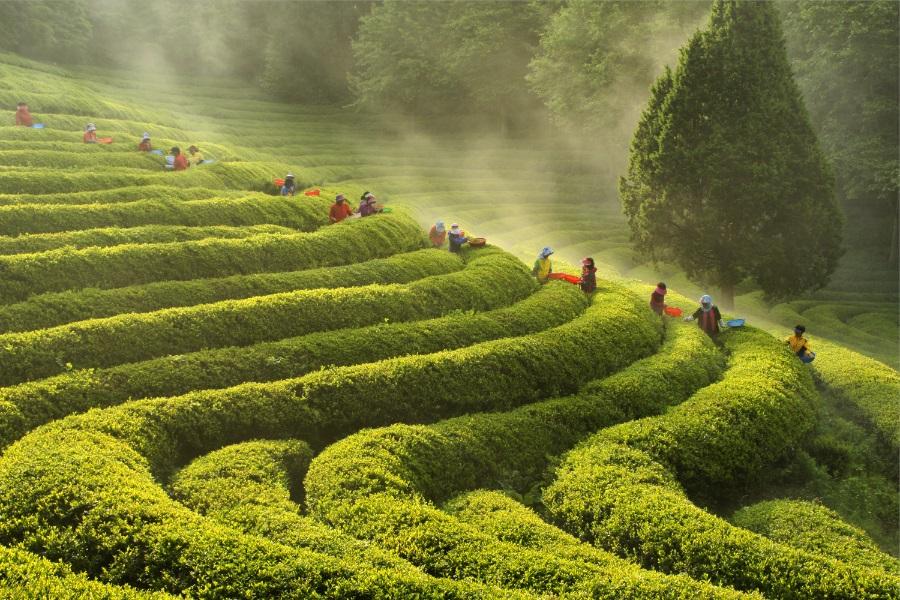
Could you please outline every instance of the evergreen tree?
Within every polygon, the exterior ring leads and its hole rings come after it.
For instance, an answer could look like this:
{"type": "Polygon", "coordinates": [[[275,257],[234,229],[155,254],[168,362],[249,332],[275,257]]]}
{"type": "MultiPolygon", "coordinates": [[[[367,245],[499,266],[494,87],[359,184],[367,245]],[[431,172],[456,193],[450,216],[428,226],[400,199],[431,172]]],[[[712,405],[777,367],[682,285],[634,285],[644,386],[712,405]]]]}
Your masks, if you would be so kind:
{"type": "Polygon", "coordinates": [[[635,132],[627,175],[620,182],[620,195],[637,247],[654,259],[664,258],[681,266],[692,279],[721,288],[725,307],[733,305],[734,285],[751,276],[770,298],[782,298],[825,285],[841,253],[841,217],[834,198],[833,181],[790,70],[777,13],[769,2],[716,0],[707,30],[696,33],[682,50],[676,71],[661,78],[635,132]]]}

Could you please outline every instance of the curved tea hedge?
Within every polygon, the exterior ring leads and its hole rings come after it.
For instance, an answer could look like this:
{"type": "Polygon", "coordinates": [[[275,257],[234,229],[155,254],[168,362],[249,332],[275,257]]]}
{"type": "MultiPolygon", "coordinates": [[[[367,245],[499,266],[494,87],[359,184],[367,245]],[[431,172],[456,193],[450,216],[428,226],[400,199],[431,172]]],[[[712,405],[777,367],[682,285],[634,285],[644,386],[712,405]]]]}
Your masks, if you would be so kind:
{"type": "Polygon", "coordinates": [[[900,579],[851,563],[843,563],[796,550],[733,526],[693,505],[682,490],[705,491],[752,476],[789,449],[812,424],[812,391],[806,368],[776,340],[752,330],[728,333],[725,343],[732,353],[731,366],[722,382],[700,390],[692,399],[663,415],[622,424],[601,432],[564,457],[555,481],[544,491],[544,503],[556,522],[570,533],[642,564],[665,570],[782,598],[842,598],[887,597],[900,592],[900,579]]]}
{"type": "Polygon", "coordinates": [[[215,239],[163,244],[137,244],[75,250],[63,249],[34,254],[0,256],[0,301],[6,303],[23,300],[38,293],[86,287],[110,288],[166,280],[182,280],[238,274],[293,270],[345,264],[356,261],[387,256],[425,247],[424,234],[416,224],[403,215],[385,215],[325,228],[316,232],[287,235],[262,235],[236,240],[215,239]]]}
{"type": "Polygon", "coordinates": [[[535,283],[527,269],[510,254],[488,251],[482,256],[475,255],[466,268],[458,272],[431,277],[405,285],[374,285],[352,288],[302,290],[138,314],[126,314],[33,331],[0,335],[0,384],[8,385],[55,374],[70,368],[104,367],[166,355],[222,346],[239,346],[330,329],[359,327],[386,320],[405,321],[437,316],[451,309],[487,310],[520,300],[533,291],[535,283]]]}
{"type": "Polygon", "coordinates": [[[172,500],[154,483],[144,459],[122,442],[104,433],[66,429],[30,434],[43,448],[41,453],[21,452],[27,445],[10,447],[0,461],[0,478],[4,483],[0,498],[4,517],[0,533],[5,539],[29,526],[31,519],[21,508],[40,501],[48,532],[56,529],[55,540],[33,536],[28,543],[50,558],[62,558],[76,569],[110,583],[135,585],[141,588],[195,596],[235,597],[250,594],[254,597],[336,598],[353,597],[493,598],[517,596],[474,584],[434,579],[420,574],[408,575],[400,570],[371,568],[358,561],[350,562],[300,548],[293,548],[243,533],[200,516],[172,500]],[[65,496],[57,494],[60,469],[68,471],[65,496]]]}
{"type": "Polygon", "coordinates": [[[136,185],[110,189],[57,193],[19,194],[0,193],[0,206],[43,204],[54,205],[70,204],[84,205],[105,204],[121,202],[129,202],[152,199],[163,202],[196,200],[214,198],[243,197],[246,193],[239,190],[227,190],[198,187],[176,187],[160,184],[136,185]]]}
{"type": "Polygon", "coordinates": [[[76,321],[109,317],[124,313],[139,313],[181,306],[188,306],[305,289],[347,287],[375,284],[407,283],[420,278],[448,273],[463,267],[463,263],[456,255],[431,249],[426,249],[345,265],[298,271],[277,272],[179,281],[167,281],[108,289],[90,288],[36,295],[23,302],[0,306],[0,331],[7,332],[47,328],[76,321]]]}
{"type": "Polygon", "coordinates": [[[50,378],[0,389],[0,447],[6,446],[30,429],[53,419],[90,408],[114,405],[135,398],[174,396],[195,390],[227,387],[250,381],[262,382],[301,376],[322,367],[363,363],[408,354],[422,354],[455,348],[512,335],[519,336],[558,326],[576,317],[587,305],[584,295],[576,288],[559,284],[546,286],[536,293],[512,306],[482,313],[450,315],[436,319],[403,323],[385,323],[357,329],[343,329],[243,347],[229,347],[166,357],[104,369],[76,370],[50,378]]]}
{"type": "Polygon", "coordinates": [[[361,560],[369,565],[415,573],[418,569],[398,557],[299,514],[290,490],[299,488],[313,453],[308,445],[298,440],[258,440],[228,446],[199,458],[180,471],[169,486],[174,498],[192,510],[219,522],[291,547],[304,548],[343,559],[361,560]]]}
{"type": "Polygon", "coordinates": [[[43,598],[58,600],[81,600],[87,598],[101,598],[107,600],[172,600],[174,596],[159,592],[153,593],[122,586],[106,585],[93,581],[82,575],[73,574],[69,568],[58,563],[54,563],[25,551],[0,546],[0,583],[3,597],[28,599],[43,598]]]}
{"type": "Polygon", "coordinates": [[[816,377],[832,391],[856,407],[863,416],[892,448],[895,453],[900,452],[900,429],[897,424],[900,420],[900,403],[896,402],[900,394],[900,373],[880,363],[834,344],[824,344],[822,349],[817,353],[816,377]]]}
{"type": "MultiPolygon", "coordinates": [[[[584,395],[541,402],[506,413],[490,413],[455,418],[424,427],[397,425],[382,429],[359,432],[329,447],[314,460],[305,483],[309,511],[316,517],[353,535],[380,544],[435,575],[473,578],[545,593],[562,593],[577,588],[592,589],[595,597],[691,597],[699,594],[719,597],[709,588],[682,578],[670,580],[634,568],[604,552],[601,564],[578,564],[559,556],[510,547],[460,523],[424,503],[428,500],[438,502],[457,492],[504,480],[527,484],[545,468],[548,456],[563,450],[597,427],[625,418],[629,412],[655,412],[710,381],[717,373],[721,362],[705,337],[693,328],[678,328],[662,353],[639,362],[621,372],[587,387],[584,395]],[[645,397],[635,387],[648,376],[660,386],[649,385],[645,397]]],[[[609,349],[601,355],[607,372],[646,352],[633,336],[626,342],[611,336],[609,349]]]]}
{"type": "Polygon", "coordinates": [[[835,512],[818,503],[794,500],[775,500],[762,502],[741,509],[732,516],[731,521],[736,525],[764,536],[776,542],[819,555],[846,562],[883,570],[900,576],[900,562],[880,550],[867,534],[842,520],[835,512]]]}
{"type": "Polygon", "coordinates": [[[262,194],[253,194],[237,198],[214,198],[185,201],[179,200],[141,200],[110,204],[66,205],[26,204],[0,207],[0,235],[15,236],[26,234],[67,232],[108,227],[120,227],[125,228],[152,225],[210,226],[243,226],[264,224],[279,225],[302,231],[312,231],[328,223],[328,208],[331,202],[323,198],[309,198],[275,197],[262,194]]]}
{"type": "Polygon", "coordinates": [[[0,254],[36,253],[65,247],[82,248],[94,246],[110,246],[133,243],[163,243],[195,240],[209,238],[243,238],[261,234],[290,234],[296,231],[284,226],[263,224],[237,227],[229,226],[205,226],[153,225],[125,228],[103,228],[48,234],[30,234],[16,237],[4,236],[0,237],[0,254]]]}

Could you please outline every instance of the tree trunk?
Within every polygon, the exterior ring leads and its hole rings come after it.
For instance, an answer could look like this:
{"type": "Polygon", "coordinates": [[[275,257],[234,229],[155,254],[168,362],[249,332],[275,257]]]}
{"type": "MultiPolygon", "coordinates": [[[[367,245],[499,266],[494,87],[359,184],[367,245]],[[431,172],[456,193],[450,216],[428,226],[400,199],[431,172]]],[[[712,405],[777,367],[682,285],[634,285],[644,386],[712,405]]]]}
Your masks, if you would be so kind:
{"type": "Polygon", "coordinates": [[[718,305],[722,308],[730,311],[734,309],[734,298],[735,284],[722,284],[720,287],[721,293],[718,305]]]}

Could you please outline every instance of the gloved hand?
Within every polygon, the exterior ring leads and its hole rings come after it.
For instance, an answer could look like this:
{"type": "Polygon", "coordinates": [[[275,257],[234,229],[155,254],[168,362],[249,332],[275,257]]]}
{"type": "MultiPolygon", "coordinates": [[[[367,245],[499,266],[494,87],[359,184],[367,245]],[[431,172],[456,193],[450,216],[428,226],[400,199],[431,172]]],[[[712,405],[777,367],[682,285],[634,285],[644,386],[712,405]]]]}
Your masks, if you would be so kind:
{"type": "Polygon", "coordinates": [[[690,322],[694,320],[694,317],[692,316],[688,316],[683,319],[684,322],[690,322]]]}
{"type": "Polygon", "coordinates": [[[727,329],[728,327],[727,323],[722,319],[721,318],[718,322],[720,330],[721,329],[727,329]]]}

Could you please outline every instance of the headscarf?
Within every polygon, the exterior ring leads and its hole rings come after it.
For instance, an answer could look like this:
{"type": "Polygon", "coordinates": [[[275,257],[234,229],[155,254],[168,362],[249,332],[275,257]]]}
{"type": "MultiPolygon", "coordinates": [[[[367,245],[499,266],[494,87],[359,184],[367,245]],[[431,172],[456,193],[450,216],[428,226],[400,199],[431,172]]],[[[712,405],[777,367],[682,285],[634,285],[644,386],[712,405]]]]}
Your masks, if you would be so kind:
{"type": "Polygon", "coordinates": [[[539,258],[545,259],[550,256],[553,252],[552,248],[548,247],[545,247],[540,251],[539,258]]]}
{"type": "Polygon", "coordinates": [[[446,230],[445,225],[443,221],[437,221],[435,224],[435,230],[438,232],[443,232],[446,230]]]}
{"type": "Polygon", "coordinates": [[[461,231],[458,224],[456,223],[452,223],[450,233],[456,235],[460,235],[461,231]]]}
{"type": "Polygon", "coordinates": [[[338,203],[345,201],[346,197],[342,194],[338,194],[335,199],[335,202],[338,203]]]}
{"type": "Polygon", "coordinates": [[[662,285],[658,285],[655,290],[655,293],[662,296],[665,296],[667,292],[667,288],[662,285]]]}
{"type": "Polygon", "coordinates": [[[712,307],[712,299],[710,295],[704,295],[700,298],[701,308],[704,312],[708,312],[712,307]]]}
{"type": "Polygon", "coordinates": [[[144,132],[142,136],[142,140],[148,140],[150,139],[150,135],[148,132],[144,132]]]}

